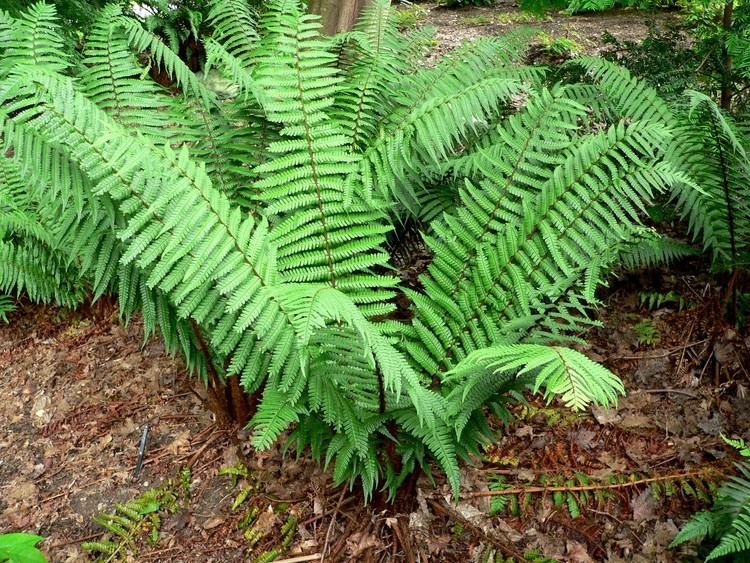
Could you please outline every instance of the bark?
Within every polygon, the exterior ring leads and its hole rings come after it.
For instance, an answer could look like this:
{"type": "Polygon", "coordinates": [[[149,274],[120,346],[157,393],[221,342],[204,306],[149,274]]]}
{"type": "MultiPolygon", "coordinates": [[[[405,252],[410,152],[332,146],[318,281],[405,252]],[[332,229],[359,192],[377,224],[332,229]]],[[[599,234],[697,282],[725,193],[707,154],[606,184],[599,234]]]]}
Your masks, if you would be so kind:
{"type": "Polygon", "coordinates": [[[367,4],[368,0],[310,0],[309,5],[309,12],[321,15],[322,19],[323,31],[325,34],[332,35],[339,32],[351,30],[359,15],[363,7],[367,4]]]}
{"type": "Polygon", "coordinates": [[[733,0],[726,0],[725,2],[722,20],[722,25],[724,32],[724,38],[722,48],[722,60],[720,106],[724,110],[729,111],[731,107],[732,97],[732,70],[733,64],[731,55],[729,53],[727,42],[728,35],[733,25],[733,0]]]}

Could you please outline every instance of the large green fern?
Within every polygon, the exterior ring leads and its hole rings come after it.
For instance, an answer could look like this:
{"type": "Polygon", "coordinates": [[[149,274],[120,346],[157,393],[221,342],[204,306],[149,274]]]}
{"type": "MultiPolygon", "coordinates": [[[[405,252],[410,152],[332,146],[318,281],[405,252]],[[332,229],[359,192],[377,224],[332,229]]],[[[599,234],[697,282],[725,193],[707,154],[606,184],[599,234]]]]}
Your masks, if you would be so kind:
{"type": "Polygon", "coordinates": [[[623,389],[616,376],[559,342],[580,339],[596,301],[596,289],[626,256],[632,264],[677,254],[652,248],[657,237],[640,223],[643,208],[657,191],[694,184],[663,151],[672,140],[672,116],[655,93],[617,67],[582,58],[588,83],[547,85],[543,69],[520,65],[529,31],[467,44],[431,69],[415,64],[424,35],[400,36],[388,1],[374,0],[353,32],[335,39],[321,36],[318,18],[307,14],[297,0],[273,0],[259,17],[243,0],[212,0],[207,18],[214,36],[205,38],[207,74],[194,74],[162,40],[112,5],[101,10],[79,54],[66,51],[52,7],[38,3],[17,18],[2,16],[0,31],[12,39],[0,46],[0,133],[4,154],[0,182],[0,249],[25,249],[25,263],[5,261],[0,269],[0,291],[73,305],[87,295],[117,294],[123,316],[142,313],[147,335],[159,331],[171,351],[181,350],[193,372],[239,378],[245,390],[260,397],[251,423],[254,446],[266,449],[290,429],[290,442],[331,466],[336,482],[360,480],[368,497],[381,482],[393,492],[412,470],[437,462],[456,491],[459,485],[458,460],[475,454],[489,435],[484,407],[507,417],[506,402],[529,390],[561,399],[572,408],[614,403],[623,389]],[[418,224],[433,259],[417,290],[401,290],[390,263],[388,240],[403,218],[418,224]],[[410,299],[410,320],[400,323],[392,314],[398,293],[410,299]],[[170,90],[150,80],[149,64],[171,76],[170,90]],[[221,72],[225,85],[218,89],[212,77],[221,72]]]}

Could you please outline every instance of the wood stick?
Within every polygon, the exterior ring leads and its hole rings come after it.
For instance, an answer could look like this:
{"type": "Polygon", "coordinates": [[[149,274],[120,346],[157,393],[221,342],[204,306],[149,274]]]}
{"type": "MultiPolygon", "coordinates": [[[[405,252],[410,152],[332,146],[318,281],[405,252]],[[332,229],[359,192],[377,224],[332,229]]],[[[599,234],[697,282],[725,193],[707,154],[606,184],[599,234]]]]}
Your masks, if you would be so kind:
{"type": "Polygon", "coordinates": [[[555,492],[567,492],[622,489],[646,484],[654,482],[673,480],[696,476],[706,474],[705,470],[692,471],[642,479],[623,483],[569,486],[554,486],[518,487],[501,490],[479,491],[466,495],[473,498],[479,497],[494,496],[500,496],[514,494],[555,492]]]}

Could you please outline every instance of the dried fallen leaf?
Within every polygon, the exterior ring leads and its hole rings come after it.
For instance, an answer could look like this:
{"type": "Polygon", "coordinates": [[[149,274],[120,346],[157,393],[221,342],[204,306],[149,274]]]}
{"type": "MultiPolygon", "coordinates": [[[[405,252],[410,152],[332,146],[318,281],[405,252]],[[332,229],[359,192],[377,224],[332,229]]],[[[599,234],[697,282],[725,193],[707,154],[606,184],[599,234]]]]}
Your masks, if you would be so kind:
{"type": "Polygon", "coordinates": [[[190,431],[184,431],[177,435],[167,448],[167,451],[174,454],[180,453],[184,453],[188,448],[190,444],[190,431]]]}
{"type": "Polygon", "coordinates": [[[625,414],[622,418],[616,425],[623,428],[646,428],[654,426],[652,421],[650,417],[642,415],[630,414],[625,414]]]}
{"type": "Polygon", "coordinates": [[[592,406],[591,409],[592,414],[597,422],[601,425],[614,424],[620,421],[622,416],[615,409],[606,408],[598,406],[592,406]]]}
{"type": "Polygon", "coordinates": [[[356,558],[368,549],[380,547],[381,543],[375,535],[358,532],[349,537],[346,541],[347,547],[347,551],[352,558],[356,558]]]}
{"type": "Polygon", "coordinates": [[[581,447],[585,449],[590,449],[594,447],[594,439],[596,435],[596,432],[583,428],[578,430],[571,433],[571,437],[574,443],[581,447]]]}
{"type": "Polygon", "coordinates": [[[516,429],[515,434],[516,437],[534,437],[534,431],[533,426],[529,425],[522,425],[516,429]]]}
{"type": "Polygon", "coordinates": [[[643,522],[656,518],[656,513],[657,504],[652,494],[650,489],[647,488],[639,494],[631,499],[631,505],[633,512],[633,520],[637,523],[643,522]]]}
{"type": "Polygon", "coordinates": [[[575,541],[570,540],[566,543],[566,547],[569,563],[594,563],[594,561],[588,553],[584,545],[575,541]]]}
{"type": "Polygon", "coordinates": [[[215,528],[223,524],[226,518],[219,516],[214,517],[210,518],[204,522],[202,527],[206,530],[210,530],[215,528]]]}

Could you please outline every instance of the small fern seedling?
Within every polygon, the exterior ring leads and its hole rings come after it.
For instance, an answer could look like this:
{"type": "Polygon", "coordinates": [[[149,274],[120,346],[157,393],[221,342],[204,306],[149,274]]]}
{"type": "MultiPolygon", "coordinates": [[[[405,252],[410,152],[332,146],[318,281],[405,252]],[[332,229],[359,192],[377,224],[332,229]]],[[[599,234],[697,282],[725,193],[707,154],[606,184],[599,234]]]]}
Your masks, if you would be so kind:
{"type": "Polygon", "coordinates": [[[661,340],[660,332],[651,319],[644,319],[638,323],[633,327],[638,343],[644,345],[652,346],[659,343],[661,340]]]}
{"type": "Polygon", "coordinates": [[[161,524],[160,511],[173,512],[177,507],[177,495],[174,491],[174,485],[170,480],[164,487],[150,489],[137,498],[124,504],[117,503],[113,512],[100,514],[94,517],[93,521],[103,528],[109,535],[108,539],[82,543],[80,547],[94,556],[96,561],[110,562],[127,558],[128,554],[134,554],[137,550],[137,539],[145,535],[149,543],[154,544],[158,542],[160,536],[159,531],[161,524]]]}

